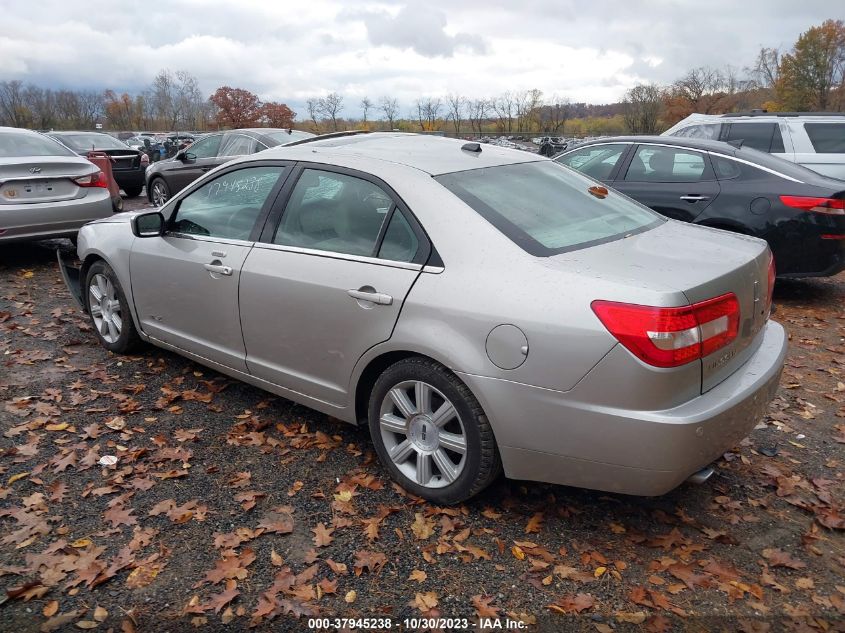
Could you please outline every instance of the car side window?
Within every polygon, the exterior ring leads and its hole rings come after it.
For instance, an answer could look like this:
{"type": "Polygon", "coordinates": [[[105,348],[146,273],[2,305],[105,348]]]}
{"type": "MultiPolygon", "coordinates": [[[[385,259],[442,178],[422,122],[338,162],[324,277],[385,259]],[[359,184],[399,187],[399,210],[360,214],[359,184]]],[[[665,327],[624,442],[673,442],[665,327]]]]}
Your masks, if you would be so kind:
{"type": "Polygon", "coordinates": [[[304,169],[291,194],[272,242],[276,244],[362,256],[375,256],[375,248],[384,222],[393,206],[392,200],[380,187],[363,179],[343,174],[313,169],[304,169]]]}
{"type": "Polygon", "coordinates": [[[714,170],[719,180],[726,180],[736,178],[742,173],[739,164],[735,161],[715,155],[710,155],[714,170]]]}
{"type": "Polygon", "coordinates": [[[626,144],[610,144],[608,145],[599,145],[586,147],[563,155],[555,159],[557,162],[577,170],[593,178],[600,180],[608,179],[619,160],[627,148],[626,144]]]}
{"type": "Polygon", "coordinates": [[[378,257],[384,259],[403,262],[413,262],[419,248],[419,241],[414,230],[402,212],[397,207],[392,215],[379,249],[378,257]]]}
{"type": "Polygon", "coordinates": [[[721,124],[717,123],[712,123],[710,124],[698,124],[685,127],[674,133],[673,136],[688,138],[704,139],[717,140],[720,132],[721,124]]]}
{"type": "Polygon", "coordinates": [[[701,153],[685,149],[659,146],[641,145],[637,150],[626,173],[624,180],[635,182],[698,182],[704,180],[713,180],[705,161],[705,157],[701,153]]]}
{"type": "Polygon", "coordinates": [[[782,136],[778,126],[774,123],[760,122],[735,122],[731,124],[728,134],[727,140],[732,141],[743,140],[743,147],[750,147],[765,152],[783,152],[784,148],[782,136]]]}
{"type": "Polygon", "coordinates": [[[202,158],[211,158],[216,157],[223,136],[218,134],[197,141],[189,147],[186,151],[199,159],[202,158]]]}
{"type": "Polygon", "coordinates": [[[254,138],[241,134],[233,134],[228,136],[219,151],[217,156],[226,157],[231,157],[251,154],[257,152],[257,142],[254,138]]]}
{"type": "Polygon", "coordinates": [[[816,153],[845,153],[845,123],[809,123],[804,123],[804,128],[811,142],[816,153]]]}
{"type": "Polygon", "coordinates": [[[269,195],[285,168],[281,166],[262,166],[246,168],[226,173],[203,185],[181,200],[170,226],[170,232],[230,239],[247,240],[269,195]]]}

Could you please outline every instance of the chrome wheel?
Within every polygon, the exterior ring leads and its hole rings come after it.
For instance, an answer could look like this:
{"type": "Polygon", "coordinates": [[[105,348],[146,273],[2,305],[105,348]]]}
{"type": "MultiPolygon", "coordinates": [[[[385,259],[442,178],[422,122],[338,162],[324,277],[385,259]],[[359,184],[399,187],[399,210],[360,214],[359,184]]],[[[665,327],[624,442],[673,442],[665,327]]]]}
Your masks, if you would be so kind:
{"type": "Polygon", "coordinates": [[[408,478],[421,486],[429,488],[442,488],[454,482],[460,475],[466,463],[467,437],[464,426],[453,404],[436,388],[424,381],[403,381],[389,390],[380,407],[379,426],[382,441],[391,461],[408,478]]]}
{"type": "Polygon", "coordinates": [[[88,300],[91,315],[98,333],[107,343],[115,343],[119,339],[122,328],[122,309],[115,285],[104,275],[98,273],[91,277],[88,300]]]}
{"type": "Polygon", "coordinates": [[[169,192],[165,183],[161,180],[156,180],[152,186],[152,199],[153,205],[158,207],[164,205],[169,198],[169,192]]]}

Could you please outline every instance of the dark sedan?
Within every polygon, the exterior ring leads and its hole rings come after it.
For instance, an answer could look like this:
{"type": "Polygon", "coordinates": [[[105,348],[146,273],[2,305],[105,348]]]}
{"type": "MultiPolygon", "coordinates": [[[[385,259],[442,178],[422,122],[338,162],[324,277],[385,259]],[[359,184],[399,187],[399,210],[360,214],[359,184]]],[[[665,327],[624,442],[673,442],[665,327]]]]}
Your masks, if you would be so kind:
{"type": "Polygon", "coordinates": [[[148,196],[151,202],[157,206],[161,206],[173,195],[184,188],[204,173],[236,157],[255,153],[276,146],[312,137],[311,133],[296,130],[265,128],[235,130],[209,134],[199,139],[186,149],[178,151],[173,158],[154,163],[147,169],[146,178],[148,196]]]}
{"type": "Polygon", "coordinates": [[[90,151],[104,152],[110,156],[112,173],[117,184],[129,198],[136,197],[141,193],[145,183],[145,170],[148,162],[141,152],[130,147],[125,143],[108,134],[93,132],[57,131],[49,133],[50,137],[58,141],[79,155],[86,156],[90,151]]]}
{"type": "Polygon", "coordinates": [[[831,276],[845,269],[845,181],[828,178],[805,168],[754,149],[716,141],[668,137],[614,137],[588,142],[558,156],[555,160],[603,182],[669,218],[731,231],[765,239],[773,250],[779,277],[831,276]]]}

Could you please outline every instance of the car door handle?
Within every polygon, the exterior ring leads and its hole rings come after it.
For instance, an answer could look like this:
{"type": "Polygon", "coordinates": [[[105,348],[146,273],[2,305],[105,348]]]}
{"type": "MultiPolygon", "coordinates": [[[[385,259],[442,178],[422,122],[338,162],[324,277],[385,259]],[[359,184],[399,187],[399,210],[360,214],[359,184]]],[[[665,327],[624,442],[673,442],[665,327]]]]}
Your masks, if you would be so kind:
{"type": "Polygon", "coordinates": [[[210,272],[226,276],[231,276],[233,273],[233,269],[230,267],[222,264],[206,263],[203,267],[210,272]]]}
{"type": "Polygon", "coordinates": [[[685,201],[690,202],[704,201],[709,200],[709,196],[695,195],[685,195],[680,197],[680,199],[685,201]]]}
{"type": "Polygon", "coordinates": [[[380,305],[391,305],[393,302],[393,297],[387,294],[371,291],[367,291],[351,289],[346,292],[351,297],[357,299],[355,300],[368,301],[380,305]]]}

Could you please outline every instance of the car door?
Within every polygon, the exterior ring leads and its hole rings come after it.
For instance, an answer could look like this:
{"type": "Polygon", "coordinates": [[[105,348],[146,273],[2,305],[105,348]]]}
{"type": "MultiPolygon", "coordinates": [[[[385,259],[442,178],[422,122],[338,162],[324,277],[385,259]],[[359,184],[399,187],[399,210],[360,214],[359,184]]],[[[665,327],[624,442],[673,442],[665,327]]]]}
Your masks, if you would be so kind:
{"type": "Polygon", "coordinates": [[[171,159],[172,164],[167,170],[167,180],[172,194],[182,190],[206,172],[214,168],[219,164],[217,157],[223,134],[213,134],[198,141],[185,150],[179,157],[171,159]]]}
{"type": "Polygon", "coordinates": [[[134,240],[130,257],[132,291],[141,328],[149,336],[225,366],[246,372],[245,351],[239,319],[238,290],[243,265],[256,237],[257,228],[276,196],[289,167],[282,164],[261,162],[234,166],[175,201],[164,236],[134,240]]]}
{"type": "Polygon", "coordinates": [[[595,179],[610,184],[616,175],[619,166],[623,163],[623,159],[631,145],[623,143],[601,143],[571,150],[554,159],[559,163],[577,170],[595,179]]]}
{"type": "Polygon", "coordinates": [[[287,201],[278,221],[272,220],[243,266],[240,291],[240,315],[249,371],[257,377],[290,390],[336,406],[345,406],[352,368],[368,348],[389,339],[403,302],[428,256],[430,246],[417,222],[392,191],[382,182],[356,171],[322,166],[301,166],[288,185],[287,201]]]}
{"type": "Polygon", "coordinates": [[[667,217],[684,221],[692,221],[712,203],[721,191],[706,153],[692,149],[654,144],[639,144],[634,148],[626,168],[619,171],[625,174],[615,179],[611,186],[667,217]]]}

